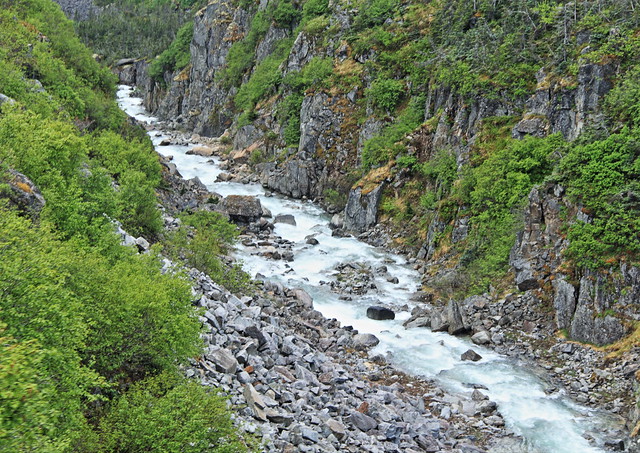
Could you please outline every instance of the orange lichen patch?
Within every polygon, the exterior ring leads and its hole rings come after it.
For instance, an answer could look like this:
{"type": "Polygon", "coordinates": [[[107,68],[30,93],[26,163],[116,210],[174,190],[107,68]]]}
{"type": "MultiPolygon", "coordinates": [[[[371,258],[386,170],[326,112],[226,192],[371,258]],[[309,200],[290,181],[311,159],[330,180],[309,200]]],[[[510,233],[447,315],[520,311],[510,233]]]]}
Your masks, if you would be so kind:
{"type": "Polygon", "coordinates": [[[348,58],[343,61],[339,63],[334,66],[334,71],[336,75],[341,76],[349,76],[358,75],[362,74],[363,70],[363,65],[350,58],[348,58]]]}
{"type": "Polygon", "coordinates": [[[187,65],[178,75],[175,76],[173,80],[177,82],[185,81],[189,80],[189,76],[191,67],[191,65],[187,65]]]}
{"type": "Polygon", "coordinates": [[[395,161],[390,161],[385,166],[373,169],[366,175],[355,184],[353,188],[361,188],[361,193],[366,194],[372,191],[377,187],[385,180],[391,177],[392,173],[392,169],[395,165],[395,161]]]}
{"type": "Polygon", "coordinates": [[[632,331],[629,335],[622,339],[617,342],[603,348],[605,351],[609,352],[606,359],[610,359],[620,357],[623,353],[628,351],[635,347],[640,346],[640,322],[634,322],[631,326],[632,331]]]}
{"type": "Polygon", "coordinates": [[[31,187],[27,184],[22,182],[19,182],[15,185],[22,191],[30,194],[34,192],[33,191],[31,187]]]}
{"type": "Polygon", "coordinates": [[[233,22],[227,28],[223,41],[228,42],[235,42],[243,39],[245,35],[240,29],[237,23],[233,22]]]}

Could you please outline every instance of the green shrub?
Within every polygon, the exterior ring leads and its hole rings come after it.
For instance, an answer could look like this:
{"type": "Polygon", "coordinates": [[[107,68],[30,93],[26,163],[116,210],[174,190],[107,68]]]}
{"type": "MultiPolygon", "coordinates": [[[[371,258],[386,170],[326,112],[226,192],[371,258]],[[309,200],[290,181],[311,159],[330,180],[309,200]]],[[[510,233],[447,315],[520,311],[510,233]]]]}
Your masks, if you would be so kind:
{"type": "Polygon", "coordinates": [[[170,453],[197,453],[202,452],[237,453],[253,451],[246,443],[254,443],[248,437],[244,439],[239,436],[233,425],[225,399],[214,390],[170,373],[166,373],[147,379],[135,385],[114,403],[113,407],[100,424],[100,430],[103,434],[100,450],[105,452],[124,451],[133,453],[137,452],[160,451],[170,453]]]}
{"type": "Polygon", "coordinates": [[[360,8],[359,12],[355,19],[354,24],[356,29],[360,30],[382,24],[387,19],[393,17],[399,5],[399,0],[367,0],[360,8]]]}
{"type": "Polygon", "coordinates": [[[278,1],[275,7],[271,12],[271,16],[276,26],[283,28],[291,27],[295,22],[299,21],[302,16],[301,11],[294,6],[290,0],[278,0],[278,1]]]}
{"type": "Polygon", "coordinates": [[[222,285],[231,291],[240,292],[252,291],[252,285],[250,277],[243,271],[240,264],[227,265],[221,260],[221,256],[229,252],[238,235],[237,227],[219,214],[208,211],[197,211],[182,217],[185,226],[171,233],[164,242],[165,248],[171,256],[183,258],[192,266],[210,275],[214,281],[222,285]]]}
{"type": "Polygon", "coordinates": [[[329,12],[329,0],[307,0],[304,4],[302,9],[304,18],[309,19],[317,16],[321,16],[329,12]]]}
{"type": "Polygon", "coordinates": [[[219,72],[219,80],[223,82],[224,87],[229,88],[233,86],[239,86],[245,73],[253,64],[255,60],[255,50],[258,43],[266,34],[270,26],[270,19],[266,11],[258,11],[253,18],[248,32],[244,39],[234,42],[230,48],[226,60],[226,66],[223,70],[219,72]]]}
{"type": "Polygon", "coordinates": [[[569,246],[567,252],[577,265],[595,268],[603,266],[607,260],[623,256],[632,261],[637,260],[640,255],[640,240],[638,234],[640,230],[640,220],[636,214],[640,204],[637,200],[640,189],[638,178],[640,171],[640,132],[625,128],[620,132],[603,139],[572,146],[560,165],[561,181],[566,184],[568,193],[571,198],[582,205],[584,210],[592,219],[590,223],[576,222],[568,230],[569,246]]]}
{"type": "Polygon", "coordinates": [[[393,110],[397,106],[405,91],[405,86],[401,81],[385,78],[377,78],[366,91],[367,100],[368,98],[374,106],[384,111],[389,112],[393,110]]]}

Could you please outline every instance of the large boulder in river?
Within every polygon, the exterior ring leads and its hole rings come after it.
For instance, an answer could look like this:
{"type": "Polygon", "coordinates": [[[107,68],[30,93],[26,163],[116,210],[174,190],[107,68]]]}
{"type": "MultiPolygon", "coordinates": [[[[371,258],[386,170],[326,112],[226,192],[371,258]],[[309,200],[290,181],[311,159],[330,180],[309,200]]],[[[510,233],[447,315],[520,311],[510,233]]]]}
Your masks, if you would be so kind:
{"type": "Polygon", "coordinates": [[[277,223],[290,224],[288,225],[296,226],[297,224],[294,216],[290,214],[277,214],[273,222],[274,224],[277,223]]]}
{"type": "Polygon", "coordinates": [[[228,214],[231,220],[235,222],[246,223],[257,221],[262,216],[262,207],[259,199],[253,196],[235,195],[229,195],[224,199],[223,206],[224,209],[228,214]]]}
{"type": "Polygon", "coordinates": [[[370,306],[367,310],[366,314],[368,318],[376,320],[391,320],[395,319],[395,313],[391,310],[385,307],[379,306],[370,306]]]}

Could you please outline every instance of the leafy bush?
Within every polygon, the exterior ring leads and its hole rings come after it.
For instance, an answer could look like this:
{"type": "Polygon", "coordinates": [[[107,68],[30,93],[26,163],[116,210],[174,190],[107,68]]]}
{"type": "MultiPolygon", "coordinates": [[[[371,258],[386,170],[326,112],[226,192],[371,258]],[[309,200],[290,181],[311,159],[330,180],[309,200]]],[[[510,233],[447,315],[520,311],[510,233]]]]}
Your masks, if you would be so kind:
{"type": "Polygon", "coordinates": [[[303,6],[303,16],[306,20],[317,16],[321,16],[329,12],[329,0],[307,0],[303,6]]]}
{"type": "Polygon", "coordinates": [[[183,216],[183,222],[188,227],[183,227],[169,234],[164,244],[167,251],[171,256],[183,258],[192,266],[210,275],[213,280],[232,291],[252,291],[251,279],[242,269],[241,265],[237,263],[231,266],[222,262],[220,256],[229,252],[230,248],[235,242],[238,234],[237,227],[224,218],[220,214],[208,211],[198,211],[183,216]]]}
{"type": "Polygon", "coordinates": [[[253,18],[248,32],[244,39],[234,42],[230,48],[226,60],[226,67],[219,74],[219,79],[223,84],[227,88],[240,85],[243,75],[253,64],[255,60],[255,50],[258,43],[266,34],[270,25],[270,19],[266,11],[258,11],[253,18]]]}
{"type": "Polygon", "coordinates": [[[294,6],[290,0],[278,0],[278,1],[275,7],[271,12],[271,16],[276,26],[283,28],[289,27],[300,19],[302,15],[301,11],[294,6]]]}
{"type": "Polygon", "coordinates": [[[226,400],[214,390],[170,373],[165,373],[136,384],[125,394],[116,401],[112,409],[100,423],[100,430],[104,433],[100,450],[106,452],[121,451],[132,452],[161,451],[169,453],[201,452],[238,453],[252,451],[247,445],[248,438],[242,439],[235,430],[226,405],[226,400]]]}
{"type": "Polygon", "coordinates": [[[359,12],[354,22],[355,27],[360,30],[382,24],[387,19],[393,17],[394,13],[397,9],[399,5],[398,0],[367,0],[360,8],[359,12]]]}
{"type": "Polygon", "coordinates": [[[569,197],[582,204],[584,211],[592,218],[589,223],[577,222],[570,227],[568,234],[570,242],[568,253],[577,265],[592,268],[603,266],[606,260],[622,256],[635,261],[640,255],[640,240],[637,233],[640,229],[640,220],[636,214],[639,207],[638,196],[640,189],[638,178],[640,174],[640,132],[625,127],[620,133],[613,134],[604,139],[573,145],[560,164],[561,180],[567,185],[569,197]]]}
{"type": "Polygon", "coordinates": [[[366,92],[367,97],[375,107],[379,108],[387,112],[391,111],[396,107],[405,91],[405,86],[401,81],[385,78],[379,78],[374,81],[366,92]]]}

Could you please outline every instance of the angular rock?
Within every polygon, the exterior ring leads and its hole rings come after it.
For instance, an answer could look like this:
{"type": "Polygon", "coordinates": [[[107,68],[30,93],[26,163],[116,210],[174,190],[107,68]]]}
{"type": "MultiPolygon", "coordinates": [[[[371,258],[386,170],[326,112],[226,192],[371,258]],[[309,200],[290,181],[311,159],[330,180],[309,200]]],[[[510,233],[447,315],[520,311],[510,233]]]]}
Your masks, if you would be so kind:
{"type": "Polygon", "coordinates": [[[219,348],[212,351],[205,355],[205,358],[214,364],[217,371],[230,374],[235,372],[239,365],[235,357],[226,349],[219,348]]]}
{"type": "Polygon", "coordinates": [[[262,207],[259,199],[253,196],[235,195],[228,195],[223,202],[223,208],[228,214],[232,221],[244,223],[256,222],[262,215],[262,207]]]}
{"type": "Polygon", "coordinates": [[[360,430],[364,432],[370,431],[378,426],[378,424],[375,419],[367,415],[357,411],[353,411],[348,419],[351,423],[360,430]]]}
{"type": "Polygon", "coordinates": [[[349,192],[347,204],[344,213],[344,229],[357,233],[362,233],[377,223],[378,208],[382,195],[384,184],[380,184],[374,189],[368,192],[364,192],[360,187],[353,189],[349,192]]]}
{"type": "Polygon", "coordinates": [[[346,430],[344,425],[338,421],[334,419],[330,419],[326,421],[326,425],[334,436],[339,440],[340,440],[346,437],[346,430]]]}
{"type": "Polygon", "coordinates": [[[469,349],[461,355],[461,360],[466,361],[473,361],[475,362],[480,360],[483,358],[479,354],[471,349],[469,349]]]}
{"type": "Polygon", "coordinates": [[[297,224],[294,216],[289,214],[277,214],[273,222],[274,224],[277,223],[290,224],[288,225],[296,226],[297,224]]]}
{"type": "Polygon", "coordinates": [[[391,320],[395,319],[395,314],[392,310],[385,307],[379,306],[369,306],[367,310],[366,314],[368,318],[376,320],[391,320]]]}
{"type": "Polygon", "coordinates": [[[471,337],[471,341],[476,344],[481,345],[488,344],[491,340],[489,333],[486,331],[480,331],[475,334],[471,337]]]}
{"type": "Polygon", "coordinates": [[[380,340],[376,336],[372,334],[358,334],[353,336],[353,344],[356,349],[367,349],[375,346],[379,344],[380,340]]]}

